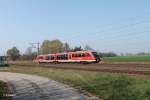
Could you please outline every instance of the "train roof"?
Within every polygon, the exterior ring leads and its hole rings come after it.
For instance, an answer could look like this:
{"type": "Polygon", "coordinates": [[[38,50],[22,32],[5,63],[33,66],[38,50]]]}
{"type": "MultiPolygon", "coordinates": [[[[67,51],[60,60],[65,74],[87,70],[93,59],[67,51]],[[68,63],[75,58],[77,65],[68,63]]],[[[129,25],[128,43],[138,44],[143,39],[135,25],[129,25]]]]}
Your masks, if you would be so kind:
{"type": "Polygon", "coordinates": [[[86,51],[75,51],[78,52],[94,52],[96,51],[88,50],[86,51]]]}
{"type": "Polygon", "coordinates": [[[54,55],[57,54],[55,55],[61,54],[74,53],[78,53],[91,52],[97,52],[95,51],[90,50],[88,51],[81,51],[69,52],[65,52],[57,53],[45,54],[37,55],[40,56],[45,56],[50,55],[54,55]]]}

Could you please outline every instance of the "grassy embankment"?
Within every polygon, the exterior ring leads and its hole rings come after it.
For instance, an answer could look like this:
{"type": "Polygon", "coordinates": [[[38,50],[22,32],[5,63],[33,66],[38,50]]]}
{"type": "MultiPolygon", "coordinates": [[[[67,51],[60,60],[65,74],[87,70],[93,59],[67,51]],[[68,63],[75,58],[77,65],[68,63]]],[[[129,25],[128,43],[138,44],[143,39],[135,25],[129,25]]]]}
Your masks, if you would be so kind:
{"type": "Polygon", "coordinates": [[[102,60],[105,62],[109,62],[107,63],[111,62],[109,63],[114,62],[138,62],[143,63],[141,62],[145,63],[143,62],[148,63],[150,63],[150,55],[146,55],[144,56],[125,56],[111,57],[104,57],[102,60]]]}
{"type": "Polygon", "coordinates": [[[81,88],[89,92],[94,94],[99,97],[105,100],[150,100],[150,80],[146,80],[133,77],[119,75],[119,74],[102,73],[98,72],[82,71],[72,70],[54,69],[38,67],[18,67],[12,66],[7,69],[7,71],[5,68],[5,71],[16,72],[21,73],[32,74],[47,77],[51,79],[57,80],[57,81],[65,83],[76,87],[81,88]]]}
{"type": "Polygon", "coordinates": [[[6,94],[8,94],[8,91],[6,83],[5,83],[1,81],[0,82],[0,100],[9,100],[7,96],[6,98],[6,94]]]}

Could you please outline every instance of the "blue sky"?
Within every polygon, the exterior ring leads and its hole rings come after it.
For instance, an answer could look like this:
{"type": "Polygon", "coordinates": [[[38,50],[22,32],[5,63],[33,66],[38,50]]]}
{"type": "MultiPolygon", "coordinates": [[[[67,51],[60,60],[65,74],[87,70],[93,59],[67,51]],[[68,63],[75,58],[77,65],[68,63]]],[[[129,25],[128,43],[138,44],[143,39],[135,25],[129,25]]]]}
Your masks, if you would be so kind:
{"type": "Polygon", "coordinates": [[[29,45],[30,42],[34,42],[46,40],[59,39],[63,41],[68,43],[73,46],[79,45],[83,46],[89,44],[93,48],[100,51],[104,52],[111,51],[118,53],[125,53],[129,52],[133,53],[145,51],[143,52],[149,52],[150,50],[150,0],[0,0],[0,45],[1,49],[0,50],[0,54],[5,53],[7,49],[13,46],[17,46],[20,50],[24,52],[29,45]]]}

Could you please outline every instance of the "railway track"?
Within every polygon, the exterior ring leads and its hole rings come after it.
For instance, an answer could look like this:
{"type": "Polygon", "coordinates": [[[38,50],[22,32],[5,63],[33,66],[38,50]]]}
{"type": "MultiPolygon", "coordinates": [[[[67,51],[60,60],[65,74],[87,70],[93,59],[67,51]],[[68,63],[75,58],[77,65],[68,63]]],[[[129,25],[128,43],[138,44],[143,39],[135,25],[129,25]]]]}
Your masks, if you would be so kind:
{"type": "Polygon", "coordinates": [[[24,63],[15,62],[11,63],[11,65],[20,66],[31,67],[35,66],[33,67],[42,67],[49,68],[64,69],[68,70],[70,69],[77,70],[92,71],[103,72],[118,73],[132,74],[145,75],[150,75],[150,64],[43,64],[27,63],[28,62],[24,63]]]}

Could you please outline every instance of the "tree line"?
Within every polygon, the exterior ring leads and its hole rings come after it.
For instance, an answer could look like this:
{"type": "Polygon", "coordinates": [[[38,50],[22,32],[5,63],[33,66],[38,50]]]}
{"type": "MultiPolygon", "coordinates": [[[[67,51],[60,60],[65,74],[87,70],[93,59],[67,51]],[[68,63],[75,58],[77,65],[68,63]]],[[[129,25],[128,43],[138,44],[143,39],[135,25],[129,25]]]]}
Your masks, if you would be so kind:
{"type": "MultiPolygon", "coordinates": [[[[15,46],[10,49],[7,50],[7,55],[9,59],[14,61],[17,60],[32,60],[36,58],[38,54],[48,54],[53,53],[68,52],[72,52],[85,50],[89,50],[96,51],[93,48],[88,45],[84,46],[86,47],[79,46],[71,47],[68,42],[63,43],[63,42],[57,39],[55,40],[44,40],[41,45],[39,49],[39,53],[36,51],[33,52],[31,47],[28,47],[25,53],[21,54],[20,50],[16,47],[15,46]]],[[[110,52],[105,53],[101,52],[98,52],[99,56],[102,57],[114,57],[119,56],[116,53],[110,52]]]]}
{"type": "MultiPolygon", "coordinates": [[[[61,41],[57,39],[55,40],[44,40],[41,45],[39,49],[39,54],[48,54],[53,53],[68,52],[72,52],[85,50],[89,50],[96,51],[93,48],[88,45],[84,46],[86,47],[79,46],[71,47],[69,43],[66,42],[64,43],[61,41]]],[[[7,55],[10,60],[32,60],[36,58],[38,54],[38,52],[36,51],[33,52],[31,47],[28,47],[25,53],[21,54],[20,50],[16,47],[15,46],[13,47],[12,48],[7,50],[7,55]]],[[[119,55],[113,52],[98,52],[98,53],[101,58],[104,57],[115,57],[119,55]]],[[[148,53],[140,52],[142,53],[133,54],[136,55],[144,55],[148,53]]],[[[127,55],[128,54],[124,54],[123,56],[127,55]]]]}
{"type": "MultiPolygon", "coordinates": [[[[67,42],[63,43],[62,41],[55,39],[57,40],[44,40],[41,45],[40,47],[39,54],[47,54],[54,53],[67,52],[87,50],[95,50],[93,49],[88,45],[87,45],[83,48],[82,46],[78,46],[72,47],[67,42]]],[[[15,46],[13,47],[12,48],[7,50],[7,55],[9,59],[14,61],[15,60],[31,60],[35,59],[38,53],[39,52],[32,52],[32,48],[31,47],[27,48],[26,52],[23,54],[21,54],[20,50],[16,47],[15,46]]]]}

